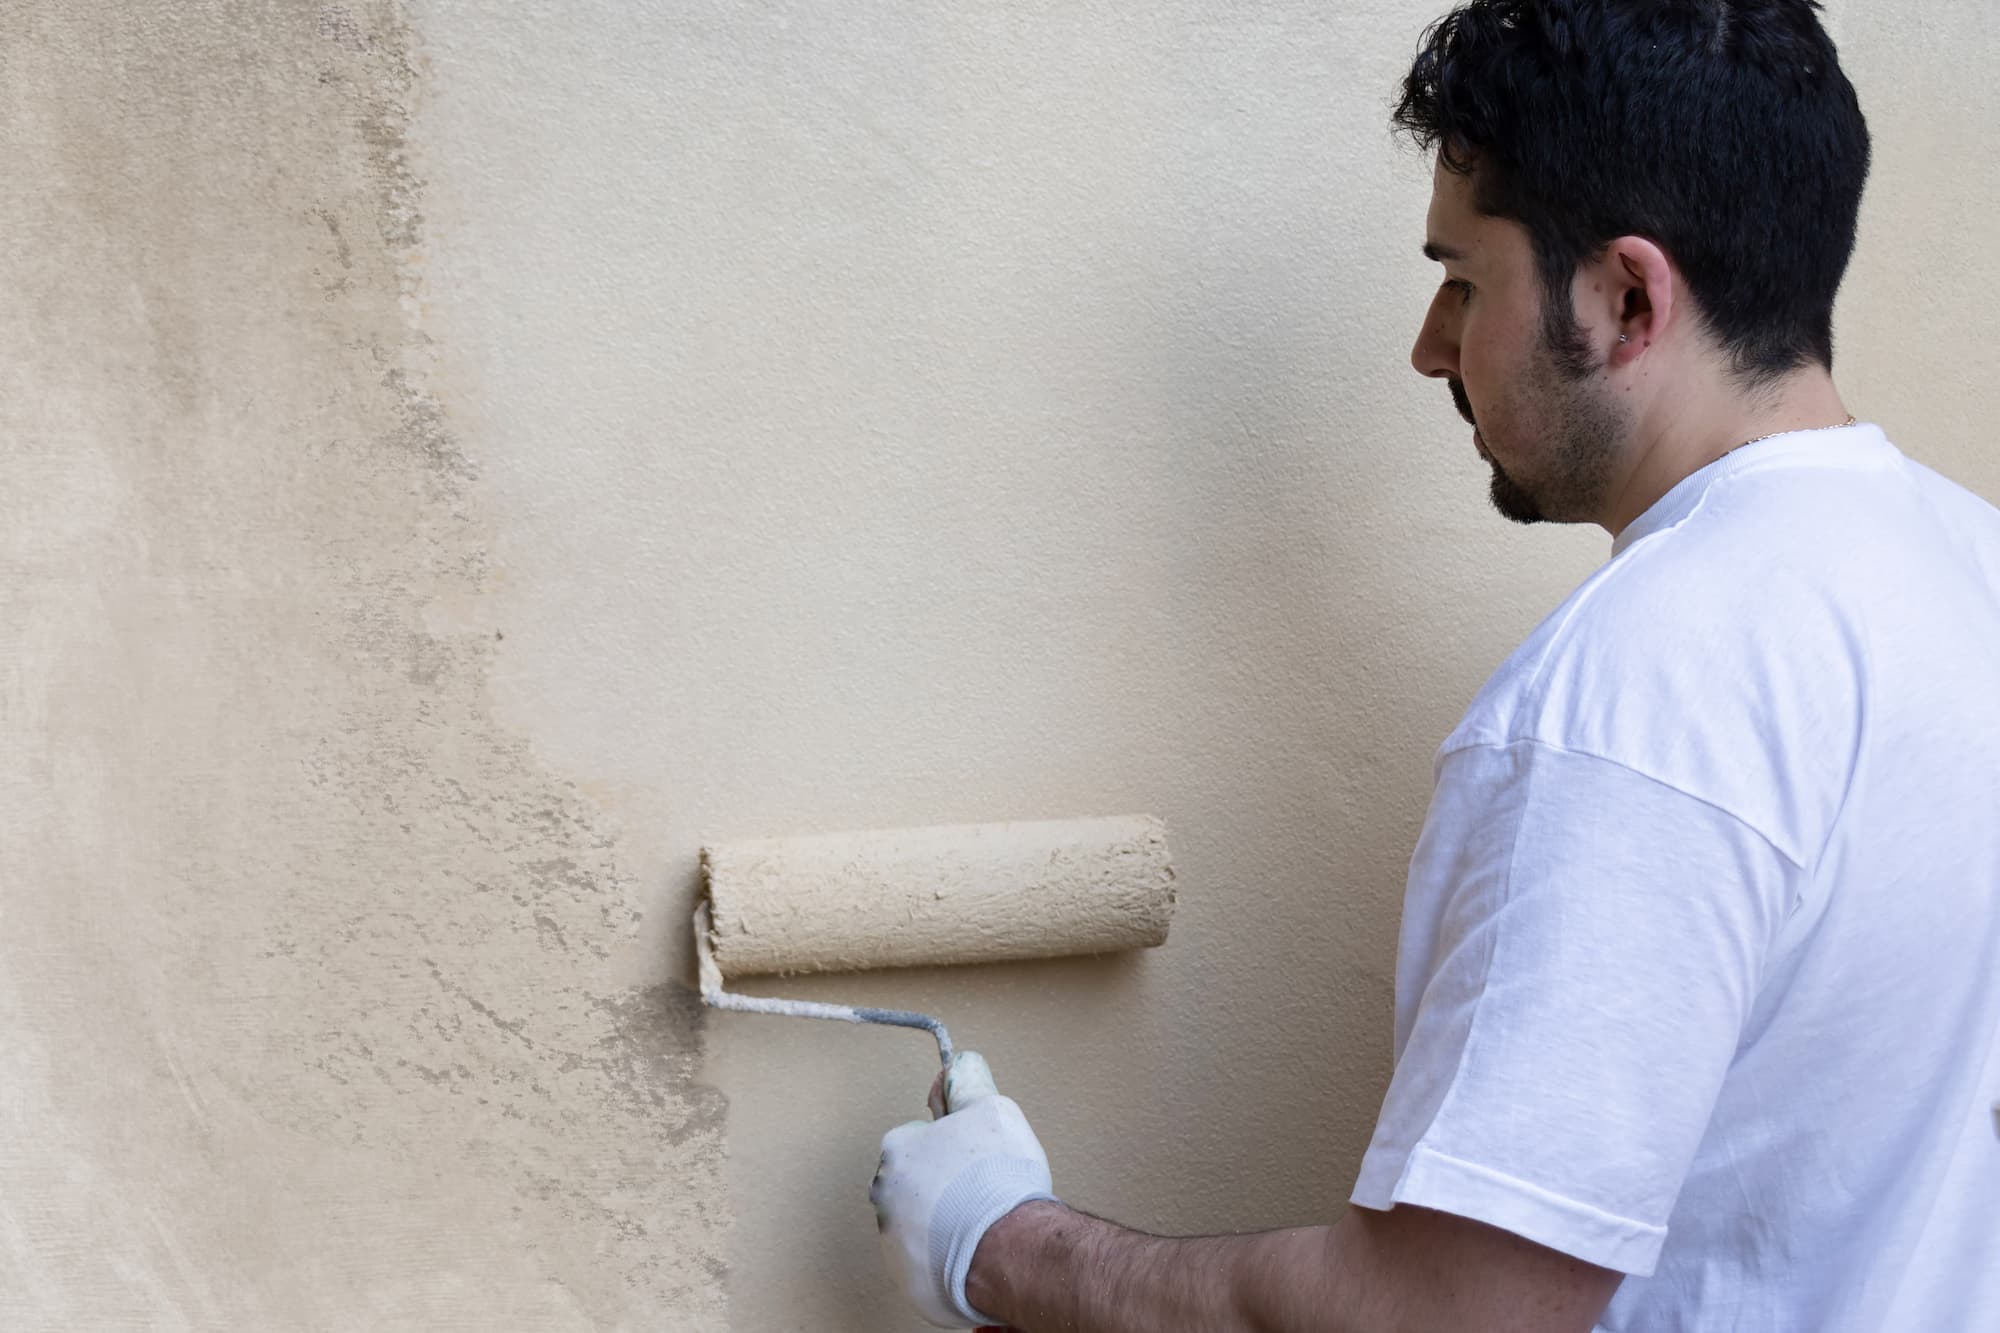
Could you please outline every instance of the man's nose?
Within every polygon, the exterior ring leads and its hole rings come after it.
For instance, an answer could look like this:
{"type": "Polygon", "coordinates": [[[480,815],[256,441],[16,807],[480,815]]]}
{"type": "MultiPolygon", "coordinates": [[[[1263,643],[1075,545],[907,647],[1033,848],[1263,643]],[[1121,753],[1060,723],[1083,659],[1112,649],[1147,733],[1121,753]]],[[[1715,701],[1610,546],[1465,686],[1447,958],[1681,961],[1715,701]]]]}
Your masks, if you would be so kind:
{"type": "Polygon", "coordinates": [[[1425,316],[1411,351],[1411,364],[1420,375],[1436,378],[1458,378],[1458,344],[1455,332],[1439,310],[1439,298],[1434,298],[1425,316]]]}

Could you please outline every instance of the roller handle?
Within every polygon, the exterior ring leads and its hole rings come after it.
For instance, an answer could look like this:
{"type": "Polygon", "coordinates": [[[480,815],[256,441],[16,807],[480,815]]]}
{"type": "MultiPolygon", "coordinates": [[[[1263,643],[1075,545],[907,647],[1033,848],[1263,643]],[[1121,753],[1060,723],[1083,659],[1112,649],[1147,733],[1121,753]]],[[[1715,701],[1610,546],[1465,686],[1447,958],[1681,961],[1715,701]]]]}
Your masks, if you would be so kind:
{"type": "Polygon", "coordinates": [[[948,1068],[955,1052],[945,1025],[935,1017],[914,1012],[735,994],[724,990],[721,971],[715,960],[710,937],[710,918],[708,902],[698,903],[693,919],[700,997],[710,1007],[740,1012],[906,1027],[926,1031],[937,1041],[941,1066],[948,1068]]]}

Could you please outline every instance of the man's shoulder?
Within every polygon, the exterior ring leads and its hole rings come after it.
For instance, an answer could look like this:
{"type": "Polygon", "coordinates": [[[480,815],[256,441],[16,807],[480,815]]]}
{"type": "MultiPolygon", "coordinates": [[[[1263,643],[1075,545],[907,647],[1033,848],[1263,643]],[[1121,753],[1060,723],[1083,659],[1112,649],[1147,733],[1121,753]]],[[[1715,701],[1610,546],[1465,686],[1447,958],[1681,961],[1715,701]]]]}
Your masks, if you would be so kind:
{"type": "Polygon", "coordinates": [[[1836,587],[1727,533],[1668,534],[1628,549],[1591,576],[1539,625],[1490,678],[1440,751],[1440,761],[1458,749],[1529,742],[1608,760],[1727,809],[1787,845],[1814,823],[1821,795],[1839,790],[1856,720],[1861,668],[1836,587]]]}
{"type": "Polygon", "coordinates": [[[1634,717],[1645,705],[1690,704],[1727,687],[1727,660],[1769,654],[1779,620],[1797,618],[1796,590],[1780,592],[1781,573],[1744,568],[1745,554],[1728,541],[1675,539],[1649,543],[1624,553],[1593,573],[1535,627],[1486,682],[1460,725],[1468,740],[1578,740],[1576,728],[1596,714],[1596,705],[1618,704],[1618,717],[1634,717]]]}
{"type": "Polygon", "coordinates": [[[1762,727],[1772,712],[1847,709],[1861,688],[1867,641],[1871,635],[1949,632],[1936,615],[1911,614],[1914,589],[1937,602],[1940,589],[1987,589],[2000,574],[2000,512],[1976,496],[1881,443],[1879,449],[1824,461],[1779,456],[1713,482],[1673,521],[1620,550],[1546,617],[1493,675],[1467,714],[1462,739],[1647,740],[1653,710],[1669,710],[1674,730],[1713,719],[1762,727]]]}

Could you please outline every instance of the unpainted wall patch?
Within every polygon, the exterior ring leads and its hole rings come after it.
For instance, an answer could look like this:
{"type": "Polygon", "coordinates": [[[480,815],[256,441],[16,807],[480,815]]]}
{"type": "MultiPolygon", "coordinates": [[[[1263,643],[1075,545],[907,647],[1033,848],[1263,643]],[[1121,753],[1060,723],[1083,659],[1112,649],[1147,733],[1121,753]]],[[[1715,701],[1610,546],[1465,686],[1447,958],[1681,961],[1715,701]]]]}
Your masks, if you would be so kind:
{"type": "Polygon", "coordinates": [[[0,935],[0,1075],[10,1089],[0,1193],[37,1225],[0,1229],[0,1325],[24,1329],[180,1322],[200,1327],[718,1328],[722,1323],[721,1102],[693,1074],[699,1014],[684,990],[633,987],[609,966],[641,894],[594,805],[494,721],[486,688],[499,633],[428,625],[426,607],[480,598],[491,574],[474,455],[429,384],[434,348],[420,326],[425,215],[408,127],[423,68],[401,7],[206,0],[160,12],[70,3],[0,13],[11,91],[1,123],[14,176],[0,203],[0,282],[18,296],[0,319],[0,423],[19,484],[0,493],[0,608],[26,648],[0,660],[0,715],[17,741],[0,754],[0,801],[16,831],[0,851],[8,930],[0,935]]]}

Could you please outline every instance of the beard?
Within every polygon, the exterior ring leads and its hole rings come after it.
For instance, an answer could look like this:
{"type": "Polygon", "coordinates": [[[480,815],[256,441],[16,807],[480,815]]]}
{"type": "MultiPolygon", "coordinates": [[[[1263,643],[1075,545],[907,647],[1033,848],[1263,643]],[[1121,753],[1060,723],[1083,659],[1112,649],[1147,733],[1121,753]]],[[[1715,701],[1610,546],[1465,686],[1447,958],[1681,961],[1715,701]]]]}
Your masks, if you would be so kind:
{"type": "MultiPolygon", "coordinates": [[[[1494,508],[1505,518],[1520,524],[1591,521],[1609,501],[1626,418],[1592,383],[1602,364],[1592,359],[1579,327],[1552,327],[1545,322],[1541,338],[1512,394],[1515,411],[1509,414],[1517,422],[1525,419],[1541,438],[1546,464],[1529,475],[1518,464],[1511,474],[1489,451],[1487,458],[1493,473],[1489,493],[1494,508]]],[[[1446,381],[1460,413],[1469,424],[1478,425],[1461,380],[1451,378],[1446,381]]]]}

